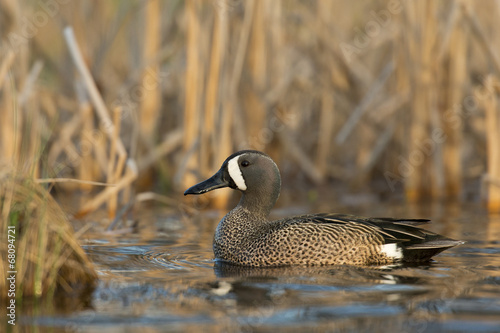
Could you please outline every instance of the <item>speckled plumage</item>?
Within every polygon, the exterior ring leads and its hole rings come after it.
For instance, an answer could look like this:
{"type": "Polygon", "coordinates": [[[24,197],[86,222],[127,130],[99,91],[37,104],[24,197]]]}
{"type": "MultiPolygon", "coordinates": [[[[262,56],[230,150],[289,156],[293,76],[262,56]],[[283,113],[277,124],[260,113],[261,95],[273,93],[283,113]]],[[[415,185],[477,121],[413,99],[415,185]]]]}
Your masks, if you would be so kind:
{"type": "Polygon", "coordinates": [[[257,151],[241,151],[228,157],[218,172],[209,179],[188,189],[184,194],[200,194],[221,187],[229,187],[239,189],[231,176],[227,166],[230,161],[238,161],[246,186],[239,204],[221,220],[215,232],[213,250],[217,259],[240,265],[259,267],[299,265],[304,266],[331,265],[383,265],[403,261],[427,261],[435,254],[461,243],[416,227],[429,220],[381,218],[366,218],[340,214],[313,214],[293,217],[272,221],[268,219],[269,213],[278,198],[281,185],[279,171],[275,163],[266,155],[257,151]],[[385,244],[397,244],[391,248],[401,252],[384,251],[385,244]]]}

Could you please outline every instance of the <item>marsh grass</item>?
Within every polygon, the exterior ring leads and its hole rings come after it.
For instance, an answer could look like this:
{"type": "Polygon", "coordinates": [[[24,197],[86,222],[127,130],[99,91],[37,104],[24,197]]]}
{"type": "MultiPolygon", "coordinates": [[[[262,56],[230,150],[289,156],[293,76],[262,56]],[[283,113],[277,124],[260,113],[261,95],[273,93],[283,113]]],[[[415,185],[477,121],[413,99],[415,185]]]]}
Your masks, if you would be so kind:
{"type": "Polygon", "coordinates": [[[88,292],[93,288],[97,277],[92,265],[80,245],[66,214],[50,194],[47,185],[43,185],[38,182],[38,177],[43,171],[43,152],[47,142],[43,138],[43,127],[37,127],[36,119],[19,117],[17,108],[12,108],[12,118],[20,122],[18,130],[13,133],[15,139],[11,143],[19,142],[19,149],[14,154],[8,164],[3,164],[0,173],[0,207],[1,211],[0,234],[0,266],[2,267],[0,289],[2,301],[7,298],[6,284],[8,271],[16,271],[16,285],[15,296],[20,305],[22,300],[42,298],[49,303],[57,296],[78,296],[88,292]],[[9,245],[14,245],[15,267],[11,267],[8,261],[9,245]],[[8,242],[8,226],[14,226],[15,233],[8,242]]]}
{"type": "MultiPolygon", "coordinates": [[[[7,281],[7,271],[16,270],[16,296],[17,300],[32,298],[39,298],[43,296],[45,300],[51,300],[56,296],[70,295],[75,297],[92,289],[97,277],[92,265],[81,247],[65,214],[49,193],[45,187],[35,182],[33,178],[13,173],[1,174],[0,191],[0,202],[2,210],[2,221],[0,226],[2,241],[0,245],[0,259],[2,270],[1,277],[3,281],[7,281]],[[15,240],[16,256],[15,269],[7,269],[7,226],[15,226],[15,240]]],[[[6,284],[0,283],[2,299],[7,297],[6,284]]]]}
{"type": "Polygon", "coordinates": [[[16,61],[12,52],[0,58],[0,91],[1,117],[0,132],[2,133],[0,167],[0,268],[0,290],[2,303],[8,298],[13,299],[11,292],[7,293],[8,271],[16,271],[15,297],[19,306],[25,301],[42,299],[49,304],[58,296],[77,297],[91,291],[97,278],[94,268],[81,247],[66,214],[51,195],[47,184],[41,184],[40,178],[52,174],[53,167],[47,167],[47,156],[46,152],[54,119],[48,121],[35,105],[34,101],[41,97],[36,84],[43,65],[39,61],[34,63],[26,76],[18,77],[19,69],[14,67],[16,61]],[[15,234],[8,233],[8,226],[14,227],[15,234]],[[15,254],[15,263],[12,262],[12,253],[15,254]]]}

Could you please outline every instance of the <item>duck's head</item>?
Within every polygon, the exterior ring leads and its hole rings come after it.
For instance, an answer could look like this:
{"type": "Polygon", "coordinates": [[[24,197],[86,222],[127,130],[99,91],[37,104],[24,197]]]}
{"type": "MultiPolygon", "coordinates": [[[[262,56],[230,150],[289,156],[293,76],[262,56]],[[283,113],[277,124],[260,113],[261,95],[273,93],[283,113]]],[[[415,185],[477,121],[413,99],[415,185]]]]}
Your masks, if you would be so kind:
{"type": "Polygon", "coordinates": [[[184,192],[184,195],[193,194],[202,194],[220,188],[228,187],[243,192],[243,197],[239,204],[249,208],[270,210],[274,205],[279,196],[281,184],[280,174],[277,166],[269,156],[259,151],[251,150],[244,150],[235,153],[228,157],[224,162],[218,172],[208,179],[191,187],[184,192]]]}

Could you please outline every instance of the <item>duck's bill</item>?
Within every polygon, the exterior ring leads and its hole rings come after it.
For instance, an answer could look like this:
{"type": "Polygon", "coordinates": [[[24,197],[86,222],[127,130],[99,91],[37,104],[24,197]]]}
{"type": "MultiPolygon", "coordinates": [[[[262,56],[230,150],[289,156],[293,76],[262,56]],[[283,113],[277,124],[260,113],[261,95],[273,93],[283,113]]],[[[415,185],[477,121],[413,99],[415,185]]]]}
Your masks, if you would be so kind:
{"type": "Polygon", "coordinates": [[[228,187],[229,183],[224,180],[222,171],[220,169],[218,172],[208,179],[193,186],[188,189],[184,192],[184,195],[193,194],[201,194],[220,188],[228,187]]]}

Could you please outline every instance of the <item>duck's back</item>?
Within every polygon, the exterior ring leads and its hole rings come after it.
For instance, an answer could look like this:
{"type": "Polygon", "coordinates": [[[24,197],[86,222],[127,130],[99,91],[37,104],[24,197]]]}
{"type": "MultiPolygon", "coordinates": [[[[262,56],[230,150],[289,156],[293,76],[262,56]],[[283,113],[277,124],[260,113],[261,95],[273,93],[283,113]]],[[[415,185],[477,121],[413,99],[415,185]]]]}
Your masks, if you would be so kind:
{"type": "Polygon", "coordinates": [[[318,214],[298,216],[274,221],[254,221],[244,212],[234,212],[227,215],[218,226],[214,241],[214,251],[217,258],[237,264],[250,266],[323,265],[383,265],[403,261],[428,261],[435,254],[461,243],[417,227],[429,220],[408,220],[388,218],[366,218],[340,214],[318,214]]]}

